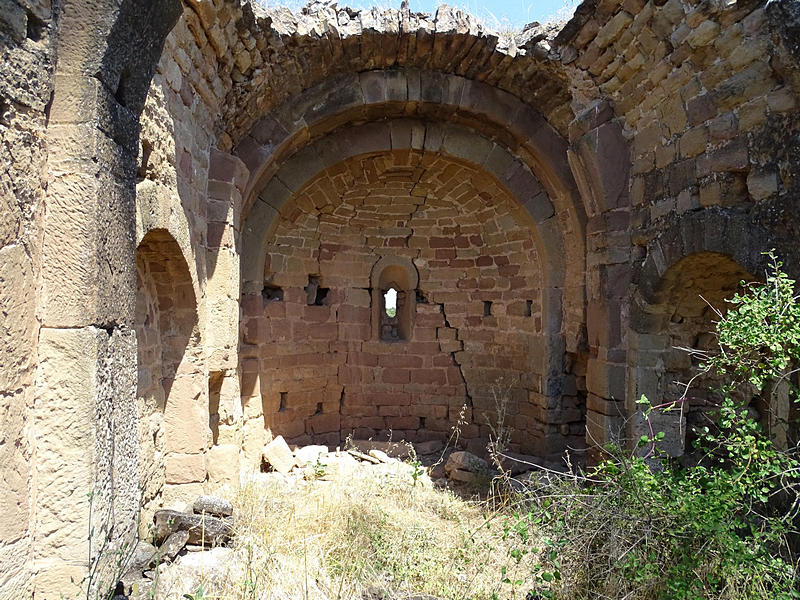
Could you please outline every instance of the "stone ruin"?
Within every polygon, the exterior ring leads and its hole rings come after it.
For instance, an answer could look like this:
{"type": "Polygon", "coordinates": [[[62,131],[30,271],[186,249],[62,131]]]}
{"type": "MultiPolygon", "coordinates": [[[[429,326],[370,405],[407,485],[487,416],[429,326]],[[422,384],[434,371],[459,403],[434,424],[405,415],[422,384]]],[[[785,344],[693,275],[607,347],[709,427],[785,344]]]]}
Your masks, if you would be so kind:
{"type": "MultiPolygon", "coordinates": [[[[591,462],[604,442],[637,438],[643,427],[634,403],[642,394],[664,401],[679,399],[693,369],[691,358],[675,346],[708,346],[713,314],[700,296],[719,306],[743,280],[762,276],[765,250],[775,248],[794,277],[800,274],[800,109],[800,4],[791,0],[585,0],[567,23],[502,34],[445,5],[432,16],[394,10],[359,11],[318,1],[297,14],[240,0],[0,0],[0,415],[0,474],[0,599],[47,599],[74,596],[92,561],[96,575],[113,572],[113,551],[127,548],[157,509],[184,509],[200,495],[237,483],[242,472],[259,468],[264,445],[279,434],[292,444],[341,444],[346,437],[442,442],[458,423],[462,448],[478,452],[500,419],[513,430],[510,450],[555,461],[567,449],[591,462]],[[388,291],[396,292],[396,310],[387,310],[388,291]]],[[[785,424],[797,417],[789,403],[759,408],[766,427],[782,441],[794,435],[785,424]]],[[[684,452],[686,427],[671,413],[657,417],[675,456],[684,452]]],[[[690,397],[685,419],[697,419],[707,402],[700,391],[690,397]]]]}

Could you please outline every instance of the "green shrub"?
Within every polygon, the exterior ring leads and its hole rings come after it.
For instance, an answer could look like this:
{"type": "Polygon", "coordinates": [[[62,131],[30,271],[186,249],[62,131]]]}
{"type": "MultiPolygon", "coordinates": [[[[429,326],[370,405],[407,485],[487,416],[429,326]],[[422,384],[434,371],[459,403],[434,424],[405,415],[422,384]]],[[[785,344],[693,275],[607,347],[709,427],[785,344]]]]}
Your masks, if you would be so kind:
{"type": "MultiPolygon", "coordinates": [[[[765,284],[748,284],[745,293],[734,296],[727,314],[718,313],[719,353],[705,356],[704,368],[726,376],[716,426],[698,430],[695,452],[699,455],[696,466],[682,468],[657,449],[663,433],[642,437],[637,444],[649,451],[628,453],[608,447],[608,458],[587,475],[559,477],[533,487],[522,499],[525,509],[504,521],[504,537],[513,544],[503,578],[507,584],[526,587],[527,598],[612,598],[666,600],[739,599],[787,600],[800,598],[797,539],[800,504],[800,464],[796,447],[780,450],[744,406],[733,401],[735,389],[749,384],[768,396],[774,393],[776,384],[788,380],[800,362],[800,311],[794,293],[794,283],[781,270],[779,262],[770,254],[772,261],[765,284]]],[[[645,419],[651,410],[648,400],[641,398],[645,419]]]]}

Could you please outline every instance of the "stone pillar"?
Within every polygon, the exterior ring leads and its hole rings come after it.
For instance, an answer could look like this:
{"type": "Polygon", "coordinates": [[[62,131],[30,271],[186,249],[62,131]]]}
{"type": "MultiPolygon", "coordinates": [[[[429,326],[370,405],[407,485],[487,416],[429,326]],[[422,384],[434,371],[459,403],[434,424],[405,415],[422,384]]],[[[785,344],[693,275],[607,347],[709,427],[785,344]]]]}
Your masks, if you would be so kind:
{"type": "Polygon", "coordinates": [[[612,106],[606,102],[598,102],[588,108],[571,123],[569,132],[571,148],[567,156],[585,205],[587,216],[587,330],[590,356],[587,367],[587,440],[590,462],[598,459],[597,448],[624,437],[625,419],[630,407],[626,406],[626,347],[623,333],[629,309],[628,297],[631,280],[631,252],[629,182],[630,151],[619,123],[615,120],[612,106]]]}
{"type": "Polygon", "coordinates": [[[58,65],[47,137],[50,155],[39,309],[42,325],[33,414],[37,443],[33,477],[34,519],[34,594],[45,599],[83,595],[82,589],[106,589],[116,577],[114,551],[133,541],[139,502],[138,477],[138,439],[135,394],[136,341],[133,326],[135,299],[134,172],[138,148],[138,119],[163,40],[180,13],[180,4],[174,0],[153,1],[145,7],[131,0],[118,3],[98,1],[64,1],[59,22],[58,65]]]}
{"type": "Polygon", "coordinates": [[[238,485],[241,466],[240,455],[244,450],[245,463],[257,469],[263,445],[263,418],[258,384],[241,386],[238,359],[240,331],[240,230],[243,192],[250,172],[238,158],[212,149],[209,165],[207,231],[207,321],[206,339],[209,371],[210,393],[218,411],[218,433],[209,450],[207,462],[210,486],[225,484],[238,485]]]}

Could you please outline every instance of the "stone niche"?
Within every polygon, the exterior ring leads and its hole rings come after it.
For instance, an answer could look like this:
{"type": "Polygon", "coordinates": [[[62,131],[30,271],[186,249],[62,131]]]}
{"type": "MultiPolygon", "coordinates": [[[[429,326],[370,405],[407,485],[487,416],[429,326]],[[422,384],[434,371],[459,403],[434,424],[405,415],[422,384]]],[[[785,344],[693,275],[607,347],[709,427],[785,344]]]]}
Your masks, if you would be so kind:
{"type": "MultiPolygon", "coordinates": [[[[149,517],[158,506],[185,502],[202,493],[206,475],[204,457],[210,435],[209,419],[203,405],[204,381],[195,294],[188,267],[178,244],[165,230],[153,230],[146,235],[137,249],[137,297],[138,383],[137,388],[140,447],[140,480],[145,517],[149,517]]],[[[144,528],[150,519],[142,518],[144,528]]]]}
{"type": "Polygon", "coordinates": [[[284,205],[267,245],[261,313],[244,327],[246,345],[258,348],[258,356],[244,360],[245,370],[258,369],[265,428],[293,443],[324,442],[334,445],[348,438],[390,437],[415,441],[447,438],[459,421],[462,441],[483,446],[501,416],[514,433],[513,445],[516,450],[533,451],[546,430],[536,402],[543,379],[530,358],[542,335],[541,267],[532,233],[516,200],[491,176],[479,168],[436,153],[385,151],[346,159],[315,176],[284,205]],[[387,316],[383,297],[389,289],[397,291],[397,313],[387,316]]]}

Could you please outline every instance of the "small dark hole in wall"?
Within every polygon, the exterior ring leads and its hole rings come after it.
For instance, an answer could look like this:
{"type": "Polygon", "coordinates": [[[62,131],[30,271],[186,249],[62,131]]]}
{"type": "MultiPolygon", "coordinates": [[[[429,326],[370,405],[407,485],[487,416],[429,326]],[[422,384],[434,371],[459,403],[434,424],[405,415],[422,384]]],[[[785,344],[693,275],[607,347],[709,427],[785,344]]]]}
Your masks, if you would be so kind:
{"type": "Polygon", "coordinates": [[[307,304],[310,306],[323,306],[327,304],[327,299],[329,292],[329,288],[321,287],[320,277],[315,275],[309,275],[309,282],[305,289],[307,296],[307,304]]]}
{"type": "Polygon", "coordinates": [[[46,26],[45,22],[29,11],[27,13],[27,28],[26,37],[36,43],[42,39],[46,26]]]}
{"type": "Polygon", "coordinates": [[[483,304],[483,315],[484,317],[488,317],[492,315],[492,302],[490,301],[484,301],[483,304]]]}
{"type": "Polygon", "coordinates": [[[422,291],[418,290],[416,290],[416,303],[419,304],[428,304],[429,302],[427,298],[422,291]]]}
{"type": "Polygon", "coordinates": [[[262,297],[265,303],[269,302],[278,301],[284,301],[284,292],[282,288],[270,284],[266,284],[262,290],[262,297]]]}
{"type": "Polygon", "coordinates": [[[153,146],[151,142],[143,139],[142,142],[142,151],[141,160],[137,170],[137,175],[140,180],[145,180],[150,158],[153,150],[153,146]]]}
{"type": "Polygon", "coordinates": [[[4,98],[0,97],[0,125],[9,126],[9,117],[8,113],[11,107],[10,103],[4,98]]]}
{"type": "Polygon", "coordinates": [[[115,96],[117,102],[123,106],[127,106],[126,100],[129,94],[129,88],[130,70],[127,66],[121,73],[115,96]]]}
{"type": "Polygon", "coordinates": [[[327,299],[329,292],[329,288],[323,288],[319,287],[317,291],[315,298],[314,305],[318,306],[322,306],[327,304],[327,299]]]}
{"type": "Polygon", "coordinates": [[[420,428],[423,429],[425,428],[426,424],[426,417],[420,417],[420,428]]]}
{"type": "Polygon", "coordinates": [[[286,402],[287,400],[287,392],[280,392],[280,397],[279,412],[283,412],[283,411],[287,410],[286,402]]]}
{"type": "Polygon", "coordinates": [[[209,406],[209,428],[212,434],[212,440],[214,445],[218,444],[219,430],[219,420],[220,422],[219,410],[221,390],[224,377],[224,373],[220,372],[211,372],[209,375],[208,390],[209,406]]]}
{"type": "Polygon", "coordinates": [[[320,401],[320,403],[317,403],[317,407],[316,410],[315,415],[318,415],[323,413],[323,405],[320,401]]]}
{"type": "Polygon", "coordinates": [[[532,316],[532,307],[533,303],[531,300],[527,300],[529,301],[526,301],[526,305],[525,316],[530,317],[532,316]]]}

